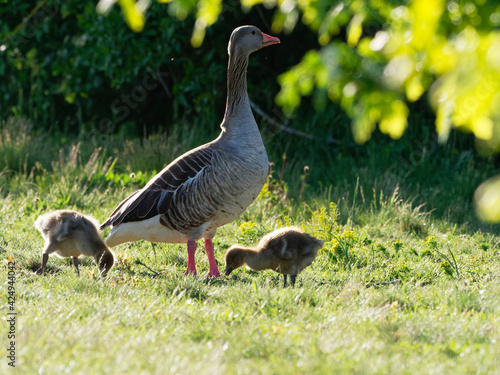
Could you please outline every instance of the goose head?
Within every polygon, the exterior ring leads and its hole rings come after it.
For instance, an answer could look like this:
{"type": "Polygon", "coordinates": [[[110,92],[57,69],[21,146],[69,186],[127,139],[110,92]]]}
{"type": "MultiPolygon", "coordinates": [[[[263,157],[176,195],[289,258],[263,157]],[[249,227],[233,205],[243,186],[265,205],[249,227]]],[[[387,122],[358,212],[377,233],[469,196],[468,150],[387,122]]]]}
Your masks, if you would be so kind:
{"type": "Polygon", "coordinates": [[[235,53],[245,54],[249,55],[249,54],[267,46],[280,43],[280,39],[268,35],[264,33],[258,28],[254,26],[247,25],[236,28],[231,35],[228,47],[229,56],[235,53]]]}

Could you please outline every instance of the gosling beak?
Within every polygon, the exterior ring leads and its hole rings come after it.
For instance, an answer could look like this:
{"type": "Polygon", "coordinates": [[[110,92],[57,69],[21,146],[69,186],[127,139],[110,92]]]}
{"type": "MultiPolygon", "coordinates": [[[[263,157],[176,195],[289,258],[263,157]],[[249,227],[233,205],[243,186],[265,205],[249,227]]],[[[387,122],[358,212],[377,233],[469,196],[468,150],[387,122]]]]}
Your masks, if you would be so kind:
{"type": "Polygon", "coordinates": [[[265,46],[276,44],[279,44],[280,42],[279,38],[268,35],[264,33],[262,33],[263,35],[263,39],[262,44],[265,46]]]}
{"type": "Polygon", "coordinates": [[[233,270],[233,268],[228,265],[227,264],[225,271],[225,275],[226,277],[230,275],[230,274],[233,270]]]}

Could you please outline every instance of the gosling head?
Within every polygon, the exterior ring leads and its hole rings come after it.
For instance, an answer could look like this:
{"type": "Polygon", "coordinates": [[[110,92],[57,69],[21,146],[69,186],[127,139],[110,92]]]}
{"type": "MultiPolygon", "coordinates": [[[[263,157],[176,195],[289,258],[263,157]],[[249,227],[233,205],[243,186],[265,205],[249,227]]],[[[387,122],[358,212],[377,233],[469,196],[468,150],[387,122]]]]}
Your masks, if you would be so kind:
{"type": "Polygon", "coordinates": [[[107,275],[108,271],[111,269],[114,263],[114,257],[112,252],[108,250],[106,250],[101,253],[96,255],[95,257],[96,263],[97,263],[102,277],[108,276],[107,275]]]}
{"type": "Polygon", "coordinates": [[[225,255],[226,268],[225,271],[225,277],[229,276],[232,271],[242,266],[246,263],[244,253],[242,248],[236,245],[232,245],[228,250],[225,255]]]}

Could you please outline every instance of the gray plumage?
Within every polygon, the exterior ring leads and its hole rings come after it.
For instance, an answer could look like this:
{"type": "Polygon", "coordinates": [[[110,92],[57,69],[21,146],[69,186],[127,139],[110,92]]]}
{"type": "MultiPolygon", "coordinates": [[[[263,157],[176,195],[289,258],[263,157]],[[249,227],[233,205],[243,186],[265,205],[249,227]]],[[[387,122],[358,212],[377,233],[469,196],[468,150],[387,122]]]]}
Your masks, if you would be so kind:
{"type": "Polygon", "coordinates": [[[297,274],[312,263],[317,255],[319,249],[323,248],[323,241],[317,239],[305,233],[301,229],[294,227],[284,227],[268,234],[262,238],[256,247],[246,247],[238,245],[234,245],[229,248],[225,255],[226,265],[226,269],[225,273],[227,277],[234,270],[246,264],[251,269],[257,271],[269,269],[275,271],[284,275],[284,286],[286,286],[287,280],[287,275],[291,275],[291,280],[292,286],[294,286],[297,274]]]}
{"type": "Polygon", "coordinates": [[[78,262],[78,256],[83,255],[93,257],[99,267],[102,276],[106,276],[107,272],[112,268],[114,261],[114,257],[112,253],[99,235],[98,228],[98,222],[94,219],[77,212],[69,210],[58,210],[42,215],[35,221],[34,226],[41,234],[45,241],[42,259],[42,267],[36,272],[43,275],[49,255],[53,253],[61,257],[71,257],[77,273],[79,275],[78,262]]]}
{"type": "Polygon", "coordinates": [[[279,43],[279,39],[264,34],[255,26],[243,26],[233,30],[228,47],[229,55],[227,85],[228,89],[225,115],[221,125],[222,131],[218,138],[211,142],[189,151],[172,162],[159,173],[142,189],[135,192],[119,204],[107,220],[101,225],[100,230],[109,226],[113,229],[105,242],[112,247],[121,243],[144,239],[153,242],[188,242],[188,273],[197,274],[194,262],[195,241],[204,238],[210,266],[209,276],[220,276],[213,255],[212,239],[215,235],[217,228],[234,220],[253,202],[262,188],[268,173],[268,161],[266,151],[257,125],[251,111],[247,90],[246,72],[249,54],[267,45],[279,43]]]}

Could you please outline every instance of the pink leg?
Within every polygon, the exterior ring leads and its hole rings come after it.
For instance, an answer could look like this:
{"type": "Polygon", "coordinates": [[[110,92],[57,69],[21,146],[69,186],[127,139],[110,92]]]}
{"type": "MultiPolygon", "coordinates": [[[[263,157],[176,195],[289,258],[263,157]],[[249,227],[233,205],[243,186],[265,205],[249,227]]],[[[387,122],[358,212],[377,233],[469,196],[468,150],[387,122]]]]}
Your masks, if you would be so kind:
{"type": "Polygon", "coordinates": [[[209,263],[209,272],[207,276],[208,277],[220,277],[220,273],[217,266],[214,255],[214,246],[211,239],[205,239],[204,243],[209,263]]]}
{"type": "Polygon", "coordinates": [[[188,241],[188,262],[187,269],[185,273],[185,275],[189,275],[190,274],[194,276],[197,274],[195,263],[195,254],[197,247],[197,245],[195,241],[188,241]]]}

